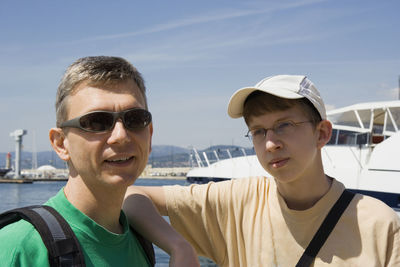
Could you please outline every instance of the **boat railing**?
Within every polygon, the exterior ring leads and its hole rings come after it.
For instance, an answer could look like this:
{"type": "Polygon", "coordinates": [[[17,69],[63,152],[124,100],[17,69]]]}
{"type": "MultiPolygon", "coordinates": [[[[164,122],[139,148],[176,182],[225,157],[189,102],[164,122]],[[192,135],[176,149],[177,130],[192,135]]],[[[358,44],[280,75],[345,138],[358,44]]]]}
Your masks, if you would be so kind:
{"type": "Polygon", "coordinates": [[[246,156],[249,154],[247,153],[245,148],[242,148],[239,147],[235,148],[227,148],[221,149],[221,148],[209,150],[204,151],[200,152],[195,148],[192,148],[192,149],[190,157],[191,166],[194,167],[207,167],[214,163],[218,162],[222,160],[231,159],[242,156],[246,156]]]}

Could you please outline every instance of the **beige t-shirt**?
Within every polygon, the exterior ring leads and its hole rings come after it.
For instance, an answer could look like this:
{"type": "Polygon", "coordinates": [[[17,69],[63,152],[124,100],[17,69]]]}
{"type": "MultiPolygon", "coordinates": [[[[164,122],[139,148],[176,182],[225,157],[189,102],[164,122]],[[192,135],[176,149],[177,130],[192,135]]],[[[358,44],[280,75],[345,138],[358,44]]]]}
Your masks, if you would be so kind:
{"type": "MultiPolygon", "coordinates": [[[[274,180],[262,177],[259,178],[239,179],[202,185],[180,186],[164,186],[169,217],[172,225],[194,246],[198,253],[211,259],[221,266],[247,266],[251,267],[262,266],[295,266],[307,246],[329,211],[344,190],[343,184],[334,180],[328,193],[311,208],[303,211],[290,210],[278,192],[274,180]]],[[[400,219],[392,209],[377,199],[357,194],[344,213],[317,256],[313,266],[400,266],[400,219]]]]}

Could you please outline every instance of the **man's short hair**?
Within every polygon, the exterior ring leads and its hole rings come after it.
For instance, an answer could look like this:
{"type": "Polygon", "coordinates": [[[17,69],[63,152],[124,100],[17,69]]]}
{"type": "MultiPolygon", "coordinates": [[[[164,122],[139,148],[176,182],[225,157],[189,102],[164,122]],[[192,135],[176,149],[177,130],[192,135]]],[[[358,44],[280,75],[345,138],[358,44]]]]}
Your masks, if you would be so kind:
{"type": "Polygon", "coordinates": [[[119,57],[105,56],[92,56],[80,58],[69,66],[63,76],[59,85],[57,93],[55,106],[56,110],[56,123],[57,127],[60,127],[61,123],[67,120],[67,101],[68,97],[74,94],[76,89],[80,84],[85,83],[90,86],[103,85],[113,85],[131,80],[134,81],[140,90],[145,102],[145,108],[148,109],[146,94],[146,90],[142,76],[136,68],[130,63],[124,59],[119,57]]]}
{"type": "Polygon", "coordinates": [[[295,106],[299,106],[304,113],[314,126],[314,127],[322,120],[319,113],[308,99],[304,98],[296,99],[290,99],[282,98],[260,91],[254,91],[249,95],[245,101],[243,111],[243,116],[247,125],[252,116],[260,116],[271,112],[282,111],[286,110],[295,106]]]}

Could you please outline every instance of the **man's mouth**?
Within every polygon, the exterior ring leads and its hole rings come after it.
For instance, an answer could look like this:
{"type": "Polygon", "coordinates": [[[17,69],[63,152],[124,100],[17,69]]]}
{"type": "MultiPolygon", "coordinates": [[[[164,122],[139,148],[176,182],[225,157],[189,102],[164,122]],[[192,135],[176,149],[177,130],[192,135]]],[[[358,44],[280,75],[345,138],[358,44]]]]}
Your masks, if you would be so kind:
{"type": "Polygon", "coordinates": [[[110,163],[124,163],[128,162],[134,158],[134,156],[129,156],[131,157],[125,157],[117,158],[109,159],[105,160],[105,162],[110,163]]]}

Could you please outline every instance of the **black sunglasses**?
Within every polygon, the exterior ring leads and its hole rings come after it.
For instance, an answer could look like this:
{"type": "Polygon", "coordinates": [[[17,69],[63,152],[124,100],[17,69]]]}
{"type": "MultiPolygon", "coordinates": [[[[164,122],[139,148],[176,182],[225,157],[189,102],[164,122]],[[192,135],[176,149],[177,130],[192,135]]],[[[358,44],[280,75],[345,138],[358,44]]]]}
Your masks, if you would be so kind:
{"type": "Polygon", "coordinates": [[[138,108],[134,108],[119,112],[99,111],[91,112],[73,119],[69,120],[65,122],[61,123],[60,128],[70,127],[77,128],[90,132],[104,132],[113,129],[115,124],[117,120],[121,118],[125,128],[129,130],[141,129],[144,128],[150,124],[152,120],[152,117],[150,112],[146,110],[138,108]]]}

